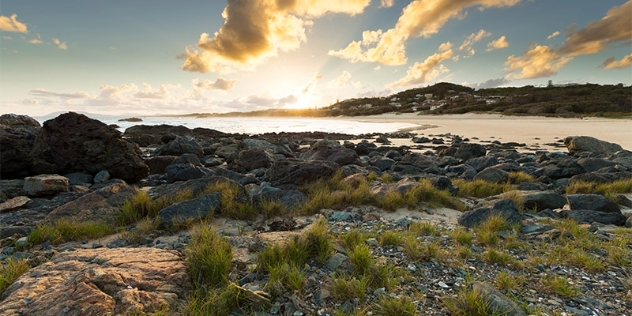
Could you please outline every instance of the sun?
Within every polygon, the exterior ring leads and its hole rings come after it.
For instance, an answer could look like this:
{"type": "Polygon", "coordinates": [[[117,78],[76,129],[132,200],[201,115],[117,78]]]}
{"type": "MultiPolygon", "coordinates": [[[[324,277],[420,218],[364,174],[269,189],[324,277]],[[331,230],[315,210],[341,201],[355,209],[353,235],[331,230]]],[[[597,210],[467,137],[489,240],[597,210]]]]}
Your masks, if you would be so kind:
{"type": "Polygon", "coordinates": [[[307,109],[312,108],[317,105],[315,104],[316,100],[315,96],[312,94],[303,93],[298,96],[296,102],[287,104],[286,107],[288,109],[307,109]]]}

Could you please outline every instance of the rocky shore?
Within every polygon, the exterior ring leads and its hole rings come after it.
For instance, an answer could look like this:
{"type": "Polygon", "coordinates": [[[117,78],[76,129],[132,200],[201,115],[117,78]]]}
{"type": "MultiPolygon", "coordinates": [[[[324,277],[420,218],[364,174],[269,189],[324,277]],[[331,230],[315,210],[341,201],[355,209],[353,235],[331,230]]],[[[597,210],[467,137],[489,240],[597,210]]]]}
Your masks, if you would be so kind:
{"type": "Polygon", "coordinates": [[[618,145],[587,136],[566,136],[558,151],[528,151],[523,144],[508,142],[473,143],[464,135],[419,135],[412,133],[357,135],[314,133],[229,134],[211,129],[136,125],[123,132],[72,111],[40,124],[29,116],[0,115],[0,258],[3,268],[0,278],[0,315],[191,315],[195,292],[216,293],[206,305],[219,305],[230,291],[245,299],[222,310],[228,315],[476,315],[474,301],[466,299],[471,292],[482,302],[482,315],[632,315],[632,153],[618,145]],[[202,222],[229,243],[231,258],[224,284],[211,291],[202,274],[191,275],[195,233],[188,229],[202,222]],[[281,248],[304,241],[309,245],[322,225],[332,248],[275,272],[263,267],[262,254],[274,244],[281,248]],[[104,233],[67,236],[73,232],[53,234],[46,230],[66,224],[102,223],[104,233]],[[163,204],[154,212],[132,208],[143,195],[149,198],[145,205],[163,204]],[[276,273],[295,273],[300,281],[275,280],[276,273]],[[14,279],[5,275],[19,263],[27,265],[14,279]],[[316,190],[325,181],[338,184],[332,191],[316,190]],[[365,272],[358,258],[363,248],[368,250],[365,272]],[[392,139],[409,139],[410,145],[392,146],[392,139]],[[129,209],[143,213],[131,219],[129,209]],[[502,218],[498,227],[489,223],[502,218]],[[350,246],[353,235],[359,242],[350,246]]]}

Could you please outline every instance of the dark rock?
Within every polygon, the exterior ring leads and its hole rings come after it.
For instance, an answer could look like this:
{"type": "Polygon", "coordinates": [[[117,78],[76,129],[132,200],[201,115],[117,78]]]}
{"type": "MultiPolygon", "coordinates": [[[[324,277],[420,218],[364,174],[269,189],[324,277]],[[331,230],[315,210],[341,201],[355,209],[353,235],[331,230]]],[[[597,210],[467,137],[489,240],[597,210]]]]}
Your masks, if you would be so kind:
{"type": "Polygon", "coordinates": [[[491,168],[487,168],[478,173],[474,178],[474,180],[483,180],[487,182],[496,183],[502,183],[507,182],[509,177],[509,173],[503,170],[492,167],[491,168]]]}
{"type": "Polygon", "coordinates": [[[375,142],[380,143],[384,145],[390,145],[391,143],[386,136],[386,135],[381,134],[383,135],[379,135],[375,141],[375,142]]]}
{"type": "Polygon", "coordinates": [[[361,163],[357,154],[354,150],[343,147],[336,142],[323,140],[312,145],[308,151],[301,155],[302,158],[308,161],[323,160],[335,162],[340,165],[356,164],[357,165],[361,163]]]}
{"type": "Polygon", "coordinates": [[[214,156],[205,156],[199,161],[206,167],[215,167],[224,164],[225,160],[221,158],[214,156]]]}
{"type": "Polygon", "coordinates": [[[590,152],[598,154],[609,155],[624,149],[620,145],[599,140],[593,137],[585,136],[569,136],[564,139],[564,143],[568,150],[570,154],[575,154],[583,152],[590,152]]]}
{"type": "Polygon", "coordinates": [[[375,157],[377,158],[372,158],[370,163],[371,165],[376,167],[382,171],[390,170],[393,165],[395,162],[394,160],[387,158],[383,158],[375,157]]]}
{"type": "Polygon", "coordinates": [[[440,190],[444,190],[450,192],[450,194],[455,195],[458,193],[458,187],[455,187],[449,178],[444,176],[437,176],[430,175],[423,177],[429,180],[433,186],[434,187],[440,190]]]}
{"type": "Polygon", "coordinates": [[[6,114],[2,114],[4,115],[0,115],[0,125],[12,128],[24,128],[29,129],[36,128],[40,128],[41,126],[39,122],[31,117],[26,115],[6,114]]]}
{"type": "Polygon", "coordinates": [[[331,177],[340,167],[337,163],[330,161],[317,160],[313,161],[305,161],[293,158],[289,158],[281,161],[276,161],[268,170],[266,173],[267,180],[275,187],[291,189],[295,189],[297,186],[310,183],[320,179],[331,177]]]}
{"type": "Polygon", "coordinates": [[[537,214],[538,216],[552,218],[557,219],[561,218],[561,214],[557,212],[550,209],[544,209],[537,214]]]}
{"type": "Polygon", "coordinates": [[[260,148],[253,148],[249,149],[243,150],[238,154],[238,158],[234,162],[238,170],[250,171],[254,169],[265,168],[270,167],[274,161],[273,156],[269,153],[260,148]]]}
{"type": "Polygon", "coordinates": [[[384,156],[387,158],[389,158],[395,161],[400,161],[404,158],[403,157],[397,150],[389,150],[384,156]]]}
{"type": "Polygon", "coordinates": [[[165,170],[167,166],[173,163],[173,162],[176,158],[176,156],[157,156],[146,159],[145,162],[148,166],[150,170],[150,174],[161,174],[165,173],[165,170]]]}
{"type": "Polygon", "coordinates": [[[94,177],[93,180],[94,184],[103,184],[110,180],[110,175],[108,171],[106,170],[101,170],[103,171],[99,171],[94,177]]]}
{"type": "Polygon", "coordinates": [[[486,152],[485,147],[479,144],[467,143],[462,143],[457,146],[454,146],[443,149],[437,153],[441,156],[451,156],[456,158],[465,161],[472,158],[485,156],[486,152]]]}
{"type": "Polygon", "coordinates": [[[632,200],[631,200],[626,196],[622,194],[618,194],[616,197],[615,202],[620,205],[630,208],[632,208],[632,200]]]}
{"type": "Polygon", "coordinates": [[[170,227],[175,224],[180,223],[184,223],[190,220],[197,220],[207,218],[209,214],[213,214],[219,208],[222,194],[218,192],[208,194],[189,200],[173,204],[159,211],[158,216],[160,220],[160,225],[163,227],[170,227]]]}
{"type": "Polygon", "coordinates": [[[577,161],[577,163],[581,166],[588,172],[593,172],[603,168],[616,166],[618,164],[615,162],[604,159],[598,158],[593,158],[589,157],[587,158],[582,158],[577,161]]]}
{"type": "Polygon", "coordinates": [[[202,157],[204,152],[202,146],[192,138],[188,137],[177,136],[166,144],[158,148],[154,153],[157,156],[167,156],[171,155],[176,156],[180,156],[184,154],[193,154],[199,157],[202,157]]]}
{"type": "Polygon", "coordinates": [[[149,173],[149,169],[140,158],[141,154],[138,146],[122,139],[120,132],[103,123],[80,114],[70,112],[45,122],[36,139],[31,155],[34,160],[33,169],[45,169],[39,171],[48,171],[39,173],[68,173],[85,171],[92,174],[96,173],[102,170],[107,170],[113,177],[125,180],[130,183],[134,183],[146,177],[149,173]]]}
{"type": "Polygon", "coordinates": [[[274,201],[279,202],[289,209],[299,206],[303,204],[307,201],[308,197],[303,193],[297,190],[285,190],[261,184],[263,185],[257,189],[255,194],[251,195],[254,202],[258,204],[264,201],[274,201]]]}
{"type": "Polygon", "coordinates": [[[587,210],[571,210],[569,211],[562,211],[561,213],[562,217],[572,219],[580,223],[591,223],[596,222],[604,224],[611,224],[619,226],[624,226],[626,223],[627,217],[619,212],[606,212],[587,210]]]}
{"type": "Polygon", "coordinates": [[[120,211],[125,201],[129,199],[139,191],[135,188],[124,183],[112,184],[87,194],[54,209],[43,219],[48,222],[54,222],[63,219],[67,219],[80,222],[91,221],[99,222],[100,221],[112,221],[120,211]]]}
{"type": "Polygon", "coordinates": [[[369,174],[371,172],[368,170],[360,166],[350,164],[352,165],[346,165],[341,167],[340,170],[343,176],[347,177],[351,175],[360,174],[365,176],[369,174]]]}
{"type": "Polygon", "coordinates": [[[573,184],[577,182],[602,183],[610,183],[619,180],[627,179],[632,178],[632,172],[623,172],[609,173],[593,172],[589,172],[591,173],[586,173],[575,175],[571,177],[569,183],[573,184]]]}
{"type": "Polygon", "coordinates": [[[215,152],[216,155],[222,158],[227,159],[231,159],[236,158],[239,152],[239,145],[237,144],[227,144],[229,145],[224,145],[219,147],[215,152]]]}
{"type": "Polygon", "coordinates": [[[479,225],[492,215],[499,215],[507,219],[508,224],[510,225],[521,222],[522,216],[512,200],[506,199],[495,203],[491,208],[481,208],[466,212],[459,217],[458,222],[461,225],[470,228],[472,228],[479,225]]]}
{"type": "Polygon", "coordinates": [[[597,194],[570,194],[566,196],[571,210],[589,210],[603,212],[613,212],[617,213],[620,212],[620,206],[613,201],[601,195],[597,194]]]}
{"type": "Polygon", "coordinates": [[[511,316],[527,316],[527,313],[522,310],[517,304],[491,285],[484,282],[476,281],[471,284],[472,290],[479,294],[479,295],[487,304],[487,313],[490,315],[498,315],[496,314],[511,316]]]}
{"type": "Polygon", "coordinates": [[[485,156],[481,157],[477,157],[467,160],[466,164],[470,166],[476,170],[478,172],[492,166],[496,165],[500,162],[499,161],[496,157],[492,156],[485,156]]]}
{"type": "Polygon", "coordinates": [[[203,167],[199,167],[189,163],[185,164],[172,164],[166,167],[165,170],[167,177],[167,182],[172,183],[178,181],[185,181],[193,179],[197,179],[209,176],[213,173],[207,168],[203,167]]]}
{"type": "Polygon", "coordinates": [[[185,153],[180,156],[175,158],[172,163],[173,164],[188,164],[188,163],[192,164],[196,166],[202,166],[198,156],[195,154],[189,153],[185,153]]]}
{"type": "Polygon", "coordinates": [[[521,191],[520,194],[525,209],[530,210],[535,210],[537,211],[545,209],[557,209],[561,208],[565,205],[567,201],[564,196],[553,191],[521,191]]]}
{"type": "Polygon", "coordinates": [[[40,128],[36,127],[26,128],[28,127],[15,128],[2,124],[0,127],[0,177],[5,178],[10,178],[23,177],[28,175],[33,162],[30,153],[33,147],[40,128]]]}
{"type": "Polygon", "coordinates": [[[354,151],[359,155],[367,155],[372,151],[376,149],[377,147],[376,145],[365,140],[363,140],[355,146],[354,151]]]}
{"type": "Polygon", "coordinates": [[[76,172],[74,173],[70,173],[63,176],[69,180],[69,184],[72,185],[91,184],[93,180],[93,179],[92,175],[86,173],[80,172],[76,172]]]}
{"type": "Polygon", "coordinates": [[[251,184],[253,183],[258,184],[260,181],[255,178],[243,175],[234,171],[219,167],[214,167],[216,168],[211,169],[212,175],[218,177],[224,177],[234,181],[238,183],[243,186],[244,185],[251,184]]]}
{"type": "Polygon", "coordinates": [[[577,163],[577,161],[571,158],[555,161],[544,165],[543,175],[552,179],[569,178],[576,175],[581,174],[587,172],[582,166],[577,163]]]}
{"type": "Polygon", "coordinates": [[[238,183],[225,177],[217,176],[211,176],[209,177],[178,182],[161,186],[154,189],[149,194],[155,198],[155,199],[160,198],[167,200],[175,200],[184,192],[190,192],[194,196],[199,196],[206,193],[209,187],[220,183],[237,187],[238,188],[238,195],[247,196],[244,187],[238,183]]]}

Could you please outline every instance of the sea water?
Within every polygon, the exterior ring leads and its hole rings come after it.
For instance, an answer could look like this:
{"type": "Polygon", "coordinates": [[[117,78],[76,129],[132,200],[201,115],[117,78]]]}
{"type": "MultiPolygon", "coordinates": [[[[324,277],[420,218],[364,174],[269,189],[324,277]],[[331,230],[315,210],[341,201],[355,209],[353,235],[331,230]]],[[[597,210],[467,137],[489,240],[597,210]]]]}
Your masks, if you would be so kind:
{"type": "MultiPolygon", "coordinates": [[[[389,133],[417,126],[416,124],[404,123],[395,123],[365,122],[341,119],[281,117],[203,117],[205,118],[168,116],[154,117],[137,117],[143,120],[139,122],[118,121],[121,117],[97,116],[90,116],[108,125],[115,124],[122,133],[131,126],[140,125],[159,125],[163,124],[176,126],[180,125],[190,129],[199,128],[208,128],[227,133],[242,133],[252,135],[273,132],[318,132],[341,133],[357,135],[372,133],[389,133]]],[[[50,118],[36,118],[41,123],[50,118]]]]}

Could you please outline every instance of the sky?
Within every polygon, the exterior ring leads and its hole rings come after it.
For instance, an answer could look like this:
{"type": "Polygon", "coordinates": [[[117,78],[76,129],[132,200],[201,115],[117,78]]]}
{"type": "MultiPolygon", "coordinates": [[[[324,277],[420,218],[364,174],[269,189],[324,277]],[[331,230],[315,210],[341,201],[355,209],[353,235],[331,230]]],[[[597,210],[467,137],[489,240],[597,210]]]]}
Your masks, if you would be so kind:
{"type": "Polygon", "coordinates": [[[39,116],[66,111],[122,116],[199,113],[217,113],[273,109],[320,108],[344,99],[390,95],[403,90],[448,82],[479,88],[514,86],[578,83],[632,84],[632,0],[241,0],[124,0],[93,1],[77,0],[3,0],[0,5],[0,114],[11,113],[39,116]]]}

